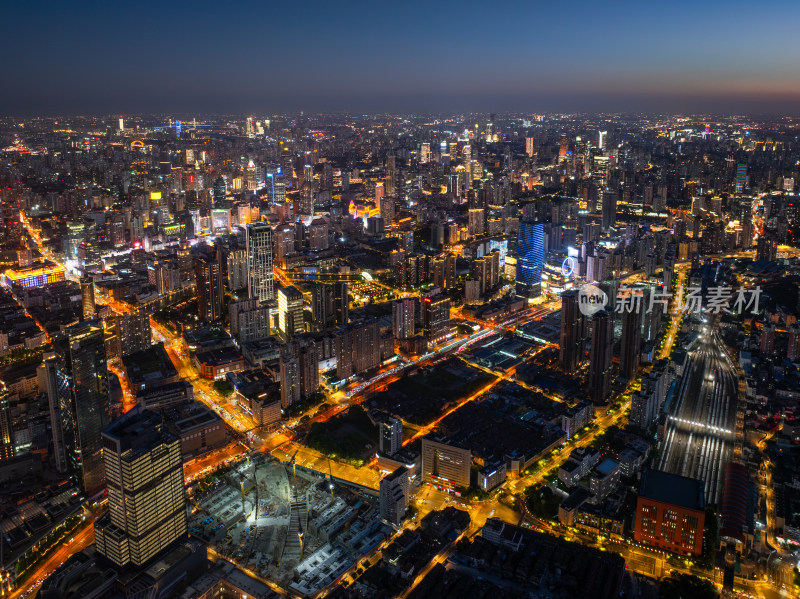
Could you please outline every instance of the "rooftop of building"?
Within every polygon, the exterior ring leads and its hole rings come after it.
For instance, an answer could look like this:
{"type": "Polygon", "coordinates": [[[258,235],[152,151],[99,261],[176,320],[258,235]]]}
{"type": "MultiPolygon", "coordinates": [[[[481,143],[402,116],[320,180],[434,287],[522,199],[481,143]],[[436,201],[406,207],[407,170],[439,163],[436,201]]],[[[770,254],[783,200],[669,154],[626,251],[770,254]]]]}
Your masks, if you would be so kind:
{"type": "Polygon", "coordinates": [[[170,427],[181,435],[191,431],[197,428],[202,428],[217,422],[221,422],[221,417],[209,407],[202,403],[197,401],[193,401],[183,405],[168,408],[164,410],[164,416],[169,422],[170,427]]]}
{"type": "Polygon", "coordinates": [[[211,326],[207,327],[200,327],[186,330],[183,334],[184,339],[191,350],[199,347],[213,346],[219,344],[232,343],[232,339],[225,329],[219,326],[211,326]]]}
{"type": "Polygon", "coordinates": [[[565,472],[569,473],[573,472],[581,467],[580,463],[579,463],[573,459],[569,459],[559,467],[560,470],[564,470],[565,472]]]}
{"type": "Polygon", "coordinates": [[[122,358],[126,373],[131,382],[135,386],[142,384],[151,384],[161,380],[168,380],[178,376],[178,372],[171,360],[162,342],[153,345],[146,349],[126,355],[122,358]]]}
{"type": "Polygon", "coordinates": [[[238,350],[231,346],[227,347],[222,347],[199,352],[197,355],[197,360],[202,363],[213,365],[223,364],[243,359],[242,356],[238,350]]]}
{"type": "Polygon", "coordinates": [[[703,511],[705,507],[703,482],[698,480],[657,470],[647,469],[642,474],[639,495],[643,497],[692,510],[703,511]]]}
{"type": "Polygon", "coordinates": [[[382,480],[389,482],[391,482],[395,480],[404,476],[408,478],[408,469],[404,466],[400,466],[395,470],[388,475],[382,480]]]}
{"type": "Polygon", "coordinates": [[[561,504],[560,507],[569,512],[579,507],[590,498],[594,495],[586,488],[579,485],[561,504]]]}
{"type": "Polygon", "coordinates": [[[288,299],[302,299],[302,294],[296,287],[292,286],[288,286],[279,290],[279,293],[281,293],[288,299]]]}
{"type": "Polygon", "coordinates": [[[162,427],[162,417],[153,411],[135,407],[114,421],[103,430],[103,435],[118,441],[123,452],[134,450],[133,454],[137,454],[141,451],[146,451],[155,444],[176,440],[177,438],[162,427]]]}
{"type": "Polygon", "coordinates": [[[596,466],[595,470],[601,473],[602,475],[607,476],[613,472],[619,465],[618,461],[611,459],[607,459],[602,462],[596,466]]]}

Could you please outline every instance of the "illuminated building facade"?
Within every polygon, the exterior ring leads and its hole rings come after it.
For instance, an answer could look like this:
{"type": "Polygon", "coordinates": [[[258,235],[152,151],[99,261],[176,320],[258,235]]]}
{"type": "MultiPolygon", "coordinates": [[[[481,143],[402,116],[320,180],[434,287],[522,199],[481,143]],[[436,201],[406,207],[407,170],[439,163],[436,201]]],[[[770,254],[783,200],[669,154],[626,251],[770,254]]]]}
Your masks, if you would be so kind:
{"type": "Polygon", "coordinates": [[[520,222],[517,240],[516,294],[530,299],[541,296],[542,291],[542,276],[544,264],[544,224],[539,222],[520,222]]]}
{"type": "Polygon", "coordinates": [[[187,529],[186,502],[180,439],[168,431],[157,413],[137,408],[127,413],[103,431],[103,456],[108,489],[109,511],[95,525],[95,539],[98,552],[118,566],[132,565],[141,566],[175,541],[186,537],[187,529]]]}
{"type": "Polygon", "coordinates": [[[293,286],[289,286],[278,291],[278,328],[284,338],[289,339],[295,335],[304,332],[303,307],[303,297],[301,292],[293,286]]]}
{"type": "Polygon", "coordinates": [[[645,309],[643,293],[641,290],[629,290],[625,294],[633,294],[633,305],[628,304],[622,314],[622,334],[620,356],[620,374],[630,380],[634,378],[639,369],[643,318],[645,309]]]}
{"type": "Polygon", "coordinates": [[[609,395],[612,377],[612,367],[614,340],[613,331],[613,314],[607,309],[595,313],[592,318],[592,330],[589,377],[589,395],[593,402],[600,404],[604,403],[609,395]]]}
{"type": "Polygon", "coordinates": [[[441,295],[434,297],[427,297],[422,300],[422,313],[423,329],[426,337],[429,343],[434,346],[444,341],[450,332],[450,301],[446,296],[441,295]]]}
{"type": "Polygon", "coordinates": [[[41,264],[37,264],[25,267],[12,268],[5,271],[2,279],[7,287],[17,286],[25,288],[38,287],[65,280],[65,270],[63,266],[48,262],[41,264]]]}
{"type": "Polygon", "coordinates": [[[39,378],[48,396],[53,424],[54,447],[57,466],[73,473],[87,496],[93,496],[102,491],[105,485],[101,433],[110,421],[110,402],[104,331],[97,321],[86,321],[80,324],[70,327],[58,350],[64,361],[56,359],[46,361],[39,378]]]}
{"type": "Polygon", "coordinates": [[[560,365],[565,372],[574,372],[583,360],[584,347],[586,335],[586,320],[579,308],[579,291],[575,289],[563,293],[561,297],[562,304],[561,311],[561,324],[559,348],[560,365]]]}
{"type": "Polygon", "coordinates": [[[1,463],[14,457],[14,448],[9,401],[9,395],[5,384],[0,381],[0,463],[1,463]]]}
{"type": "Polygon", "coordinates": [[[379,448],[381,452],[387,455],[393,455],[402,448],[403,435],[402,422],[395,418],[391,417],[384,420],[379,423],[379,448]]]}
{"type": "Polygon", "coordinates": [[[735,193],[739,194],[743,193],[747,180],[747,164],[743,163],[737,165],[735,184],[735,193]]]}
{"type": "Polygon", "coordinates": [[[249,268],[248,277],[248,293],[250,298],[256,298],[260,301],[268,301],[274,299],[273,269],[272,228],[266,223],[252,223],[247,226],[246,233],[246,248],[249,268]]]}
{"type": "Polygon", "coordinates": [[[453,490],[457,487],[469,487],[472,455],[469,449],[459,447],[448,440],[429,436],[422,439],[422,474],[424,482],[428,482],[441,489],[449,491],[453,490]]]}
{"type": "Polygon", "coordinates": [[[409,476],[407,468],[401,466],[393,472],[380,481],[380,501],[379,505],[381,519],[389,522],[394,525],[399,525],[405,515],[409,497],[409,476]]]}
{"type": "Polygon", "coordinates": [[[645,470],[642,474],[640,492],[637,501],[634,536],[636,542],[650,545],[659,549],[684,554],[701,555],[703,547],[703,535],[705,515],[705,509],[703,489],[705,483],[694,479],[655,470],[645,470]]]}
{"type": "Polygon", "coordinates": [[[415,298],[403,298],[396,300],[393,304],[393,334],[396,339],[407,339],[413,337],[415,333],[415,320],[416,302],[415,298]]]}
{"type": "Polygon", "coordinates": [[[208,323],[220,320],[222,316],[224,293],[222,259],[221,250],[218,246],[215,250],[206,255],[195,258],[195,275],[199,316],[204,323],[208,323]]]}

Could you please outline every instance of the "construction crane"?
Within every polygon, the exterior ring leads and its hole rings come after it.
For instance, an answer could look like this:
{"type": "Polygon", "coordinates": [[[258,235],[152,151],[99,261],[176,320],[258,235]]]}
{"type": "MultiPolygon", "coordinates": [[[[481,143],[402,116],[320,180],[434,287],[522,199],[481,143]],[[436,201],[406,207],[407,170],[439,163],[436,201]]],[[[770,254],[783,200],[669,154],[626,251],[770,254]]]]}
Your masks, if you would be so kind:
{"type": "Polygon", "coordinates": [[[298,448],[293,455],[291,461],[292,461],[293,469],[293,485],[296,489],[296,456],[300,449],[298,448]]]}
{"type": "Polygon", "coordinates": [[[246,512],[245,499],[246,491],[245,493],[244,482],[244,476],[241,476],[240,483],[240,487],[242,506],[242,512],[244,513],[246,512]]]}
{"type": "Polygon", "coordinates": [[[345,538],[349,540],[350,538],[350,528],[353,521],[355,520],[359,513],[359,510],[356,510],[348,519],[345,525],[346,534],[345,538]]]}
{"type": "Polygon", "coordinates": [[[331,461],[330,457],[328,455],[328,462],[330,479],[329,486],[331,497],[331,501],[333,504],[334,500],[334,496],[333,489],[334,491],[334,486],[331,461]]]}

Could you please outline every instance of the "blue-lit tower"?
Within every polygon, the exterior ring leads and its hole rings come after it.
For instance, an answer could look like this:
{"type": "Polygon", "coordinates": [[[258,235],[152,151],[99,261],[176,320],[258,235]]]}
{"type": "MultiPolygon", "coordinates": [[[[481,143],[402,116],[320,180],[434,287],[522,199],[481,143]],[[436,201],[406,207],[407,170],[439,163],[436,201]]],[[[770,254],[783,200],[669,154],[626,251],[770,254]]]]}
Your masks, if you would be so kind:
{"type": "Polygon", "coordinates": [[[516,294],[528,298],[535,298],[541,295],[542,276],[544,261],[544,227],[542,222],[520,222],[519,227],[517,241],[516,294]]]}
{"type": "Polygon", "coordinates": [[[747,164],[743,163],[739,163],[737,166],[735,184],[735,193],[739,194],[743,193],[746,184],[747,178],[747,164]]]}

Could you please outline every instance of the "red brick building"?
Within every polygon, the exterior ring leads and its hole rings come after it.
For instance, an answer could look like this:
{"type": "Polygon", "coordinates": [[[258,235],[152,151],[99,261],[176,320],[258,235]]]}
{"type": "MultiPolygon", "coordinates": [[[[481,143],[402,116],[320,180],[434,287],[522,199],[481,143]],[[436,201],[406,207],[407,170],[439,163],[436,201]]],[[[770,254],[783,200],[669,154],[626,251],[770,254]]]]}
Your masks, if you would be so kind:
{"type": "Polygon", "coordinates": [[[637,503],[634,538],[637,542],[650,545],[656,548],[682,554],[701,555],[703,548],[703,535],[705,519],[704,488],[702,481],[655,470],[645,470],[642,475],[639,497],[637,503]]]}

